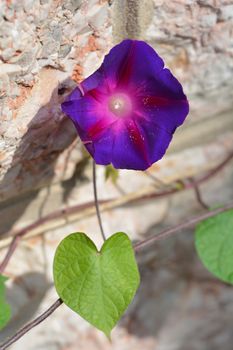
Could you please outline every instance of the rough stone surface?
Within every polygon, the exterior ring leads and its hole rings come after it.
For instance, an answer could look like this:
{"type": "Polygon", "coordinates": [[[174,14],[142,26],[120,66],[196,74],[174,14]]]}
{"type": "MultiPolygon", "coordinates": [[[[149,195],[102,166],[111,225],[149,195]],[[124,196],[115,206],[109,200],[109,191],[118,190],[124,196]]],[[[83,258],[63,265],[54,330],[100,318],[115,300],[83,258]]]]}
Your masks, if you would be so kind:
{"type": "MultiPolygon", "coordinates": [[[[190,101],[191,111],[186,123],[176,134],[166,157],[150,169],[150,173],[167,182],[196,175],[213,167],[233,149],[233,5],[231,0],[113,0],[1,0],[0,6],[0,235],[7,235],[58,209],[92,200],[91,169],[72,124],[61,112],[60,104],[75,84],[93,72],[100,64],[104,55],[112,45],[127,37],[145,39],[155,48],[182,83],[190,101]]],[[[232,312],[233,308],[232,289],[212,278],[199,263],[194,252],[192,235],[190,231],[152,247],[138,256],[142,275],[142,284],[134,303],[113,333],[113,343],[109,344],[101,333],[96,331],[64,306],[60,308],[43,324],[34,330],[13,346],[12,350],[49,350],[104,349],[127,350],[144,348],[150,350],[232,350],[232,312]]],[[[8,327],[0,333],[0,341],[48,307],[57,298],[52,281],[52,260],[58,242],[68,233],[78,230],[88,232],[99,247],[102,243],[97,230],[97,223],[92,210],[79,213],[52,221],[31,233],[38,235],[22,242],[6,271],[11,280],[8,284],[8,296],[13,308],[13,318],[8,327]]],[[[167,199],[145,202],[109,210],[103,213],[103,222],[107,235],[120,230],[126,230],[133,240],[138,240],[201,210],[191,191],[167,199]]],[[[98,166],[98,187],[101,199],[118,197],[146,189],[147,193],[155,188],[155,184],[146,174],[121,171],[118,186],[104,182],[104,169],[98,166]]],[[[202,187],[206,201],[211,205],[225,202],[232,198],[232,164],[215,179],[202,187]]],[[[8,239],[0,240],[0,259],[4,256],[8,239]]]]}
{"type": "Polygon", "coordinates": [[[215,115],[219,115],[227,111],[232,115],[233,99],[233,87],[232,79],[228,79],[233,75],[233,48],[232,18],[228,17],[223,18],[221,14],[231,1],[193,1],[186,0],[182,1],[161,1],[158,3],[154,0],[154,12],[156,14],[145,35],[154,46],[158,43],[158,50],[161,55],[167,57],[167,64],[173,69],[174,73],[181,77],[184,84],[185,90],[189,92],[192,114],[192,121],[196,122],[200,119],[212,118],[215,115]]]}
{"type": "Polygon", "coordinates": [[[36,189],[46,184],[71,177],[76,163],[82,159],[82,154],[78,150],[73,150],[73,158],[69,149],[76,135],[73,125],[61,113],[60,105],[66,93],[75,85],[72,79],[79,81],[93,72],[99,65],[103,55],[109,48],[111,41],[111,29],[109,17],[109,7],[107,1],[54,1],[24,0],[20,2],[16,1],[1,1],[0,8],[0,111],[1,115],[0,132],[0,201],[11,198],[18,194],[36,189]]]}
{"type": "Polygon", "coordinates": [[[190,99],[191,113],[181,134],[187,135],[184,144],[202,142],[212,138],[218,133],[233,127],[232,114],[233,88],[232,77],[233,71],[232,46],[233,42],[232,23],[232,1],[193,1],[187,0],[172,1],[117,0],[113,1],[88,0],[79,1],[71,0],[61,1],[55,0],[41,1],[37,0],[9,1],[5,0],[0,2],[0,111],[1,115],[0,132],[0,200],[5,201],[25,192],[37,190],[39,187],[71,177],[77,163],[83,158],[77,147],[72,147],[76,135],[72,124],[61,114],[60,105],[65,95],[74,84],[72,80],[79,81],[94,71],[100,63],[103,56],[114,43],[126,37],[143,38],[153,45],[164,58],[166,63],[182,82],[190,99]],[[185,133],[186,128],[192,132],[185,133]]]}

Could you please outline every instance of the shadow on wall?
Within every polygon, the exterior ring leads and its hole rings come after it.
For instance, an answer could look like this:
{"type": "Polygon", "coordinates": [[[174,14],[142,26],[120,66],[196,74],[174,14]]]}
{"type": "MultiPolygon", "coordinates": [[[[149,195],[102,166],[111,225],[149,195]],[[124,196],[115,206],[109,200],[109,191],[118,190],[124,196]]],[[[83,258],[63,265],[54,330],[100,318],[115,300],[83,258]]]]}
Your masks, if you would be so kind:
{"type": "MultiPolygon", "coordinates": [[[[232,330],[233,318],[233,301],[232,286],[218,280],[204,268],[198,258],[194,248],[193,230],[189,230],[166,240],[157,242],[149,249],[139,252],[137,258],[139,265],[141,277],[141,283],[137,294],[131,306],[119,324],[123,328],[130,334],[141,339],[147,338],[150,350],[153,343],[153,349],[182,350],[217,350],[221,349],[232,350],[233,336],[232,330]]],[[[145,235],[155,234],[168,226],[159,225],[151,228],[145,235]]]]}
{"type": "MultiPolygon", "coordinates": [[[[233,336],[232,328],[233,320],[233,299],[232,286],[218,280],[205,269],[198,258],[194,248],[193,229],[191,229],[165,240],[158,241],[137,253],[137,258],[141,275],[141,285],[133,302],[117,326],[123,328],[114,334],[111,346],[118,349],[131,344],[129,335],[133,335],[133,343],[132,348],[164,350],[232,350],[233,336]]],[[[0,342],[13,333],[34,316],[51,284],[47,280],[45,276],[37,272],[32,272],[18,277],[14,280],[14,284],[7,292],[8,300],[13,307],[14,315],[8,326],[0,334],[0,342]]],[[[99,331],[96,337],[90,328],[90,332],[79,326],[79,320],[73,330],[75,336],[72,345],[69,336],[67,339],[67,320],[62,313],[54,318],[64,326],[64,332],[61,333],[62,343],[57,339],[56,330],[49,320],[40,325],[39,335],[41,344],[48,344],[45,329],[50,327],[49,344],[52,348],[62,349],[66,347],[63,341],[67,342],[67,349],[81,349],[96,349],[104,348],[99,341],[99,331]]],[[[173,197],[171,201],[169,214],[164,222],[151,226],[143,237],[154,235],[168,227],[183,221],[193,213],[202,212],[192,192],[188,191],[173,197]]],[[[224,187],[222,180],[222,174],[205,185],[205,196],[209,203],[218,203],[229,200],[232,196],[232,168],[229,167],[224,177],[224,187]]],[[[51,261],[47,257],[45,249],[42,261],[38,260],[39,265],[46,272],[51,261]]],[[[37,254],[33,256],[30,254],[30,261],[35,261],[37,254]]],[[[74,325],[76,316],[70,309],[70,316],[74,318],[74,325]]],[[[47,345],[34,348],[48,349],[47,345]]]]}
{"type": "MultiPolygon", "coordinates": [[[[11,165],[0,184],[0,198],[10,198],[0,203],[0,220],[1,224],[0,231],[0,235],[2,235],[10,230],[14,224],[21,216],[29,204],[36,196],[40,187],[49,185],[54,177],[54,170],[57,159],[61,152],[69,146],[74,140],[77,134],[73,125],[69,119],[63,115],[60,108],[60,104],[64,101],[64,95],[73,88],[74,82],[70,79],[66,79],[57,86],[53,91],[49,102],[40,108],[37,113],[28,126],[28,130],[21,140],[19,145],[14,154],[11,165]]],[[[63,169],[67,168],[64,163],[63,169]]]]}
{"type": "Polygon", "coordinates": [[[12,317],[9,323],[4,329],[0,331],[0,342],[3,342],[7,337],[11,336],[24,325],[32,319],[35,315],[37,311],[47,292],[52,285],[52,284],[48,282],[44,274],[37,272],[31,272],[26,274],[19,276],[15,279],[13,284],[11,288],[7,288],[7,299],[11,306],[12,313],[12,317]]]}

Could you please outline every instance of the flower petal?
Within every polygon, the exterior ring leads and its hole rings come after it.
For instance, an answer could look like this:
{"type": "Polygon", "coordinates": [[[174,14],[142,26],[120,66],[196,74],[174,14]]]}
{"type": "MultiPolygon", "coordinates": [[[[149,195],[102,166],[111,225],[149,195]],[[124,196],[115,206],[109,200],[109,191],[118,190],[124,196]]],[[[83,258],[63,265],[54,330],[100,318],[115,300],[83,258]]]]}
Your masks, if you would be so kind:
{"type": "Polygon", "coordinates": [[[95,160],[97,164],[105,165],[112,163],[115,168],[122,169],[144,170],[163,157],[172,138],[172,134],[170,134],[166,131],[148,122],[144,122],[142,125],[134,120],[130,119],[127,121],[118,121],[109,128],[102,129],[102,134],[98,134],[98,138],[97,138],[91,142],[86,142],[85,146],[95,160]]]}
{"type": "Polygon", "coordinates": [[[107,165],[111,163],[112,153],[112,149],[114,140],[112,132],[113,131],[109,128],[105,128],[102,132],[100,136],[93,141],[91,142],[86,142],[85,146],[94,159],[97,164],[103,165],[107,165]]]}
{"type": "Polygon", "coordinates": [[[97,101],[92,95],[87,93],[86,95],[79,99],[65,102],[62,105],[62,110],[71,118],[79,132],[82,131],[82,140],[85,136],[85,141],[92,140],[99,137],[99,135],[105,128],[109,126],[116,121],[113,116],[106,111],[105,105],[97,101]]]}
{"type": "Polygon", "coordinates": [[[188,103],[185,101],[175,101],[171,102],[170,100],[160,100],[156,99],[156,106],[144,106],[144,108],[137,109],[134,113],[138,116],[138,120],[142,119],[151,123],[160,128],[165,130],[169,133],[173,134],[178,126],[180,126],[184,121],[188,113],[189,109],[188,103]]]}
{"type": "Polygon", "coordinates": [[[162,128],[150,122],[145,121],[141,122],[141,123],[137,121],[136,124],[137,122],[138,129],[140,133],[145,141],[145,146],[149,161],[150,165],[159,160],[163,157],[172,139],[173,135],[162,128]]]}
{"type": "Polygon", "coordinates": [[[154,123],[158,126],[166,130],[170,133],[174,133],[177,127],[183,123],[189,111],[189,105],[181,85],[168,69],[163,69],[158,75],[157,79],[151,79],[147,84],[143,91],[137,91],[136,98],[138,102],[137,110],[135,111],[139,116],[143,116],[145,119],[154,123]]]}
{"type": "Polygon", "coordinates": [[[102,73],[101,69],[98,69],[97,71],[92,74],[83,81],[82,80],[81,84],[80,84],[84,92],[85,93],[96,88],[104,83],[104,77],[102,73]]]}
{"type": "Polygon", "coordinates": [[[150,77],[158,74],[158,72],[162,70],[164,66],[164,62],[163,61],[154,50],[154,49],[144,42],[143,41],[139,41],[127,39],[123,41],[110,50],[109,54],[105,58],[101,69],[103,69],[105,77],[107,78],[111,86],[126,87],[130,84],[134,84],[135,86],[139,83],[145,80],[150,77]]]}
{"type": "Polygon", "coordinates": [[[114,130],[114,141],[112,151],[112,163],[115,168],[126,169],[144,170],[150,166],[150,162],[148,157],[145,141],[136,124],[134,121],[129,119],[130,120],[119,122],[117,126],[114,125],[115,129],[114,130]]]}

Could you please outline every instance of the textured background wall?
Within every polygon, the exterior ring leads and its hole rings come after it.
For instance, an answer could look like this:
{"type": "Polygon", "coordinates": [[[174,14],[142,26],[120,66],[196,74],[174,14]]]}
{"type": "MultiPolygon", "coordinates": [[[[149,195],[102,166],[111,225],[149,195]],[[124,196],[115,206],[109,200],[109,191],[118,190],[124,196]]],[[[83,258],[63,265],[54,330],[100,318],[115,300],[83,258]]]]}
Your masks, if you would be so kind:
{"type": "MultiPolygon", "coordinates": [[[[141,38],[149,41],[164,58],[167,64],[183,83],[191,104],[191,113],[185,125],[177,134],[170,150],[178,150],[200,142],[213,140],[218,135],[233,128],[232,110],[233,98],[233,80],[231,79],[233,70],[232,48],[233,42],[232,24],[233,18],[233,6],[230,1],[181,1],[145,1],[117,0],[113,2],[92,0],[88,1],[69,0],[65,1],[40,0],[26,0],[22,1],[0,1],[0,111],[1,115],[0,132],[0,198],[3,207],[21,201],[18,217],[23,211],[23,207],[35,197],[39,188],[70,179],[74,173],[77,165],[83,158],[80,146],[76,146],[74,127],[61,112],[60,105],[66,94],[72,87],[75,81],[79,81],[95,70],[101,62],[103,56],[113,44],[127,37],[141,38]],[[25,195],[30,197],[25,201],[25,195]],[[23,199],[18,195],[24,195],[23,199]]],[[[1,232],[10,228],[6,222],[6,227],[2,226],[1,232]]]]}
{"type": "MultiPolygon", "coordinates": [[[[214,166],[233,149],[233,1],[215,0],[198,1],[186,0],[116,0],[112,1],[96,0],[1,0],[0,5],[0,234],[12,234],[16,230],[60,208],[92,200],[91,170],[72,124],[61,112],[60,104],[75,83],[92,73],[100,64],[104,55],[112,45],[127,37],[147,40],[162,55],[166,63],[180,80],[190,100],[191,110],[188,120],[176,134],[167,156],[150,170],[166,182],[195,175],[214,166]]],[[[72,350],[79,349],[119,349],[194,350],[231,350],[233,341],[231,332],[233,300],[228,287],[220,285],[202,270],[193,252],[192,240],[182,236],[140,257],[143,285],[135,304],[114,333],[114,342],[111,347],[100,334],[64,308],[60,310],[43,327],[33,331],[30,335],[13,347],[14,350],[56,349],[72,350]],[[224,313],[218,312],[224,303],[224,313]],[[190,339],[196,340],[191,345],[190,339]]],[[[8,294],[13,305],[14,317],[8,328],[2,333],[2,337],[11,334],[37,312],[46,308],[56,297],[52,284],[51,270],[54,251],[60,239],[70,232],[77,230],[85,231],[101,244],[92,210],[53,220],[33,233],[45,233],[22,243],[6,272],[13,280],[8,294]]],[[[140,205],[133,205],[104,212],[103,219],[107,234],[124,229],[136,240],[150,233],[158,231],[164,224],[172,224],[200,209],[194,200],[193,193],[177,196],[172,200],[147,201],[140,205]]],[[[120,197],[122,188],[127,193],[140,191],[145,188],[146,194],[155,188],[153,183],[144,173],[120,172],[119,188],[104,182],[104,168],[98,167],[98,183],[102,198],[120,197]]],[[[225,202],[233,196],[232,169],[228,169],[215,181],[204,187],[206,200],[211,204],[225,202]]],[[[4,254],[8,239],[0,241],[0,256],[4,254]]]]}
{"type": "Polygon", "coordinates": [[[97,68],[103,54],[108,48],[111,42],[111,31],[109,11],[107,2],[89,1],[26,1],[1,1],[0,8],[0,60],[0,81],[1,141],[1,175],[0,196],[2,200],[7,199],[20,192],[31,190],[55,180],[72,176],[72,162],[65,162],[67,154],[60,155],[63,150],[68,148],[74,140],[75,134],[73,126],[61,113],[60,106],[64,93],[73,84],[71,78],[78,80],[88,75],[97,68]]]}
{"type": "MultiPolygon", "coordinates": [[[[70,121],[61,114],[60,105],[65,95],[77,81],[90,74],[98,67],[103,55],[109,48],[112,42],[110,9],[107,1],[51,1],[27,0],[23,1],[0,1],[0,111],[1,115],[0,132],[0,201],[4,210],[7,205],[12,214],[11,219],[4,219],[5,213],[0,213],[3,224],[1,232],[8,231],[14,222],[19,219],[27,206],[37,194],[39,188],[70,178],[73,174],[76,166],[83,158],[80,147],[76,147],[75,137],[76,133],[70,121]]],[[[30,215],[32,220],[39,215],[37,206],[33,206],[30,215]]]]}
{"type": "Polygon", "coordinates": [[[71,160],[67,164],[65,161],[69,147],[73,142],[75,135],[73,126],[61,114],[59,106],[67,89],[72,86],[72,79],[78,81],[87,76],[98,67],[104,53],[108,51],[112,44],[126,37],[142,38],[150,42],[165,59],[166,63],[181,80],[191,101],[191,115],[184,128],[188,129],[187,133],[182,130],[178,143],[183,139],[189,144],[204,137],[209,139],[232,126],[233,83],[231,78],[233,70],[232,48],[233,42],[232,26],[233,16],[233,5],[231,1],[139,1],[117,0],[110,7],[108,1],[52,1],[27,0],[23,1],[0,1],[0,67],[1,155],[1,174],[0,195],[1,201],[10,198],[17,193],[30,190],[53,181],[69,178],[74,170],[74,165],[71,160]],[[201,118],[202,122],[200,127],[189,132],[189,124],[197,124],[201,118]],[[66,153],[60,153],[66,148],[66,153]]]}

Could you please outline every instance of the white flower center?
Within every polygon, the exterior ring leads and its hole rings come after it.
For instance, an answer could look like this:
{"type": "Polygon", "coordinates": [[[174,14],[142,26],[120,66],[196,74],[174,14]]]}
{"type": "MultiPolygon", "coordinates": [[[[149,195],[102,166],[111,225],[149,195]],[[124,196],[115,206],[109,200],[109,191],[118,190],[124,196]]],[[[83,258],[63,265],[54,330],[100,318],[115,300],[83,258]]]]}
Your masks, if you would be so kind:
{"type": "Polygon", "coordinates": [[[130,99],[126,94],[122,93],[112,95],[109,99],[109,103],[108,104],[110,111],[116,115],[116,116],[123,117],[130,113],[132,109],[132,103],[130,99]]]}

